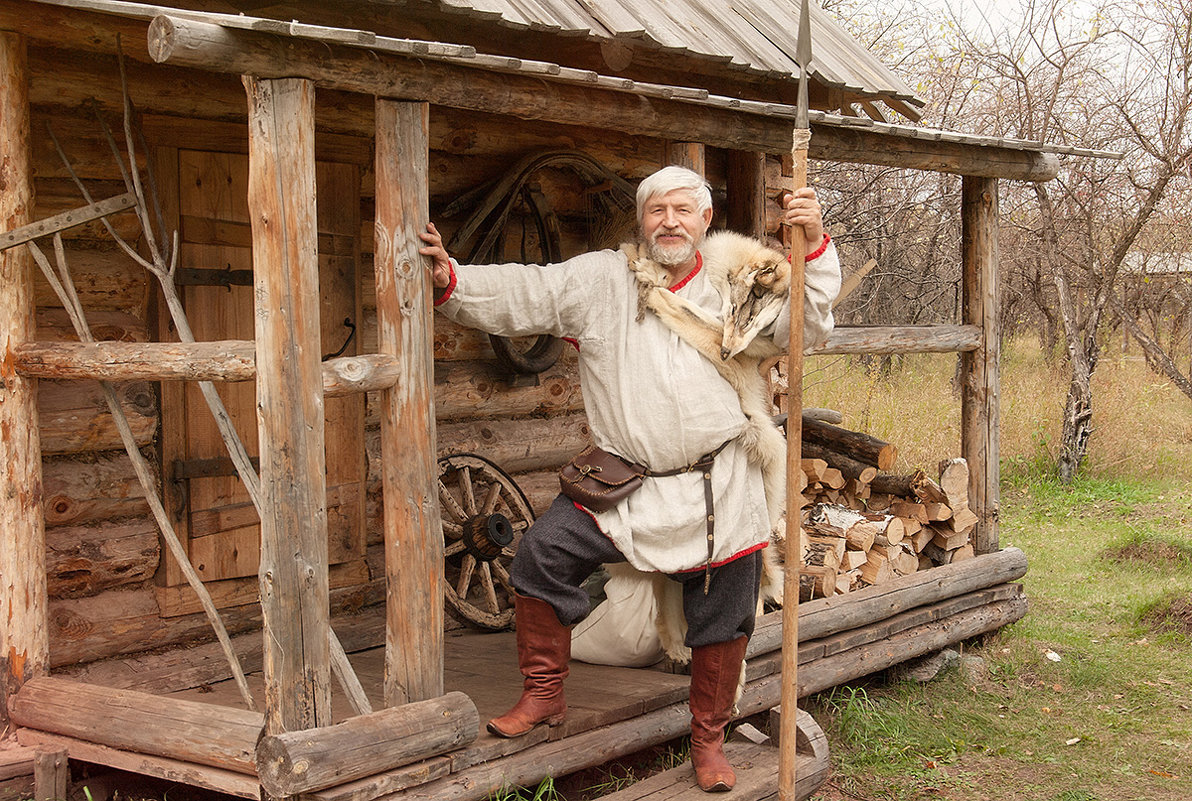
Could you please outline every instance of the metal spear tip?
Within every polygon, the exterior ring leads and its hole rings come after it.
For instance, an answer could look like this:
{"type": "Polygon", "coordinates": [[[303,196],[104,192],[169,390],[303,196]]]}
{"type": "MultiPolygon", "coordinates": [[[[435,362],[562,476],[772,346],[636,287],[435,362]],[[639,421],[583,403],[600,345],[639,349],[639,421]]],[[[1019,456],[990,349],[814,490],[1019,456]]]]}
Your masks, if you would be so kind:
{"type": "Polygon", "coordinates": [[[795,124],[796,129],[804,130],[809,127],[808,112],[808,89],[807,84],[812,56],[810,28],[810,21],[809,0],[802,0],[795,56],[796,61],[800,68],[795,124]]]}
{"type": "Polygon", "coordinates": [[[802,0],[796,49],[795,59],[804,74],[809,68],[812,57],[810,27],[810,21],[809,0],[802,0]]]}

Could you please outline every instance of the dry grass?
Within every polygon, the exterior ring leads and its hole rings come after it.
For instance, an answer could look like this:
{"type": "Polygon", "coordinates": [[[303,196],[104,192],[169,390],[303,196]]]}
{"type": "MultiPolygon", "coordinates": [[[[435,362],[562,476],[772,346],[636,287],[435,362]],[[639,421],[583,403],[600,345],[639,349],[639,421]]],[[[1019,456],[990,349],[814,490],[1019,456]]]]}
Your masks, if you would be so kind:
{"type": "MultiPolygon", "coordinates": [[[[834,408],[844,414],[843,426],[888,440],[900,450],[898,473],[921,467],[931,473],[940,459],[960,455],[960,401],[956,378],[958,357],[951,354],[919,354],[895,359],[889,371],[849,357],[815,357],[807,359],[804,389],[804,405],[834,408]]],[[[1103,359],[1094,375],[1094,432],[1084,469],[1089,475],[1127,479],[1192,480],[1192,403],[1162,378],[1149,371],[1140,357],[1117,356],[1103,359]]],[[[1008,341],[1003,351],[1001,386],[1001,455],[1004,471],[1046,471],[1053,464],[1058,448],[1068,377],[1063,359],[1047,360],[1033,340],[1008,341]]]]}

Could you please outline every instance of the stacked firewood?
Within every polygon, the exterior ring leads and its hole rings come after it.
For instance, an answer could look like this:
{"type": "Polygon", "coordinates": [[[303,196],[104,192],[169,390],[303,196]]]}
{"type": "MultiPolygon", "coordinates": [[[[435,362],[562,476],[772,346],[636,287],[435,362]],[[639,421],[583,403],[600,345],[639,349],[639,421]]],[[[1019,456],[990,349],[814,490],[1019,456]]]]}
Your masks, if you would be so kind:
{"type": "Polygon", "coordinates": [[[804,416],[802,469],[806,482],[803,492],[801,599],[832,596],[883,582],[924,569],[967,559],[975,555],[970,540],[978,518],[969,508],[967,462],[960,457],[941,461],[937,481],[919,470],[909,474],[878,472],[892,468],[897,455],[894,446],[869,436],[804,416]]]}

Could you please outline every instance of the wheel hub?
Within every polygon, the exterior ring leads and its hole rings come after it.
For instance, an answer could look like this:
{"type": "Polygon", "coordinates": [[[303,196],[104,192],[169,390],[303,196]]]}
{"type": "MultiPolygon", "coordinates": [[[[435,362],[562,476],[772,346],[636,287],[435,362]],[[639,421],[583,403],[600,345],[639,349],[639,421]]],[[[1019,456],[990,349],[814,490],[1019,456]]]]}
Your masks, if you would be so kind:
{"type": "Polygon", "coordinates": [[[489,562],[501,555],[504,549],[512,543],[514,538],[514,529],[508,517],[499,513],[471,517],[463,524],[463,541],[467,552],[479,561],[489,562]]]}

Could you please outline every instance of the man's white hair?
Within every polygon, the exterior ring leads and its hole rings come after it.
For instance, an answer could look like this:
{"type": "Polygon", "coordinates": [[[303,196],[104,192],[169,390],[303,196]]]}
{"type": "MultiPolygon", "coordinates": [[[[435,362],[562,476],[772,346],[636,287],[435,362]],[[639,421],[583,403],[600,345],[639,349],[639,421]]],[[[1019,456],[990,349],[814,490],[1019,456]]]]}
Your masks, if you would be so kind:
{"type": "Polygon", "coordinates": [[[640,225],[645,204],[652,198],[665,195],[676,190],[684,190],[689,192],[694,200],[697,212],[702,215],[706,211],[712,208],[713,203],[710,186],[702,176],[692,170],[677,166],[668,166],[657,171],[646,178],[638,185],[636,196],[637,218],[640,225]]]}

